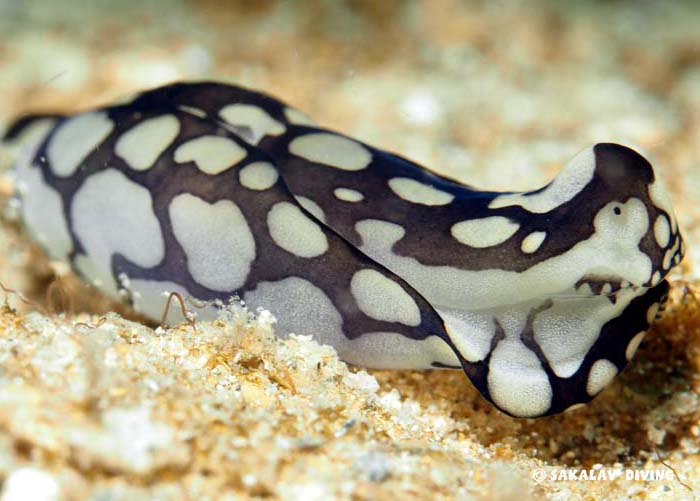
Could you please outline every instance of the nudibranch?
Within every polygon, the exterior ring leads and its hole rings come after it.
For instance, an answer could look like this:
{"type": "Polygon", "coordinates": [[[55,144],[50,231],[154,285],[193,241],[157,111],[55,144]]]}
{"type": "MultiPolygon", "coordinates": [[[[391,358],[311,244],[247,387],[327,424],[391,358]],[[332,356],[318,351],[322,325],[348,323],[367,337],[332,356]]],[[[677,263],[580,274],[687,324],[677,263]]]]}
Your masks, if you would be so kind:
{"type": "Polygon", "coordinates": [[[223,83],[176,83],[144,92],[126,102],[69,116],[51,115],[23,118],[10,127],[4,140],[23,145],[14,170],[24,226],[53,259],[67,260],[77,273],[110,297],[127,300],[138,312],[159,320],[169,291],[198,300],[200,319],[217,315],[215,303],[239,297],[251,308],[265,307],[278,318],[278,334],[304,333],[336,348],[342,360],[370,368],[462,368],[484,397],[510,416],[533,417],[558,413],[590,400],[627,365],[663,304],[669,287],[664,278],[682,260],[684,246],[670,202],[650,163],[631,148],[603,142],[581,152],[544,188],[526,192],[485,192],[438,175],[406,159],[315,125],[305,114],[264,94],[223,83]]]}

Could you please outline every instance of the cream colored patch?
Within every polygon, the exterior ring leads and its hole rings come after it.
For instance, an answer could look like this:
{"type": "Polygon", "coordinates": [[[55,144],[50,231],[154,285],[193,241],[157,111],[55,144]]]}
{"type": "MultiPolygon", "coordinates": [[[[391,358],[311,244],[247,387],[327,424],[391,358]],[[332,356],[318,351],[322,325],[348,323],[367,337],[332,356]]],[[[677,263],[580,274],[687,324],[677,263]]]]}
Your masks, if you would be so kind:
{"type": "Polygon", "coordinates": [[[611,382],[617,374],[618,371],[616,366],[608,360],[604,359],[599,359],[592,366],[589,373],[586,389],[588,394],[591,396],[595,396],[597,394],[611,382]]]}
{"type": "Polygon", "coordinates": [[[662,266],[664,270],[668,270],[671,266],[673,258],[676,257],[679,250],[680,242],[680,238],[677,238],[675,241],[673,246],[669,249],[666,252],[663,259],[662,266]]]}
{"type": "Polygon", "coordinates": [[[23,150],[28,150],[29,153],[21,151],[20,155],[25,161],[25,163],[30,163],[36,150],[46,138],[56,124],[57,119],[53,118],[43,118],[34,120],[23,128],[15,138],[11,140],[4,138],[2,140],[3,147],[13,148],[18,147],[23,150]]]}
{"type": "Polygon", "coordinates": [[[256,255],[255,240],[244,215],[236,205],[229,200],[221,200],[212,204],[192,195],[185,193],[174,198],[169,208],[169,212],[174,234],[187,256],[187,267],[194,280],[203,286],[215,291],[233,292],[244,284],[256,255]]]}
{"type": "Polygon", "coordinates": [[[430,336],[422,340],[415,340],[394,332],[368,332],[358,338],[345,342],[339,351],[343,352],[342,359],[349,363],[363,367],[382,369],[434,369],[433,362],[441,363],[448,366],[459,367],[460,363],[451,348],[437,336],[430,336]]]}
{"type": "Polygon", "coordinates": [[[521,244],[521,248],[522,252],[530,254],[536,252],[540,247],[546,238],[547,234],[548,233],[540,231],[536,231],[529,234],[522,240],[521,244]]]}
{"type": "Polygon", "coordinates": [[[501,408],[518,417],[531,417],[538,416],[546,412],[551,406],[553,392],[547,376],[542,368],[536,355],[526,347],[519,339],[507,338],[498,343],[490,358],[488,377],[488,387],[492,400],[501,408]]]}
{"type": "Polygon", "coordinates": [[[100,146],[114,128],[114,122],[103,112],[89,112],[72,117],[58,126],[47,147],[48,159],[52,170],[57,177],[68,177],[74,174],[89,154],[100,146]]]}
{"type": "Polygon", "coordinates": [[[583,403],[578,403],[570,406],[566,408],[563,412],[566,413],[574,412],[587,406],[583,403]]]}
{"type": "Polygon", "coordinates": [[[87,255],[81,254],[74,257],[73,263],[74,267],[85,280],[93,286],[109,296],[116,299],[121,299],[119,295],[116,283],[112,275],[111,270],[89,258],[87,255]]]}
{"type": "Polygon", "coordinates": [[[662,261],[662,267],[664,270],[668,270],[671,266],[672,262],[673,254],[670,249],[666,251],[662,261]]]}
{"type": "Polygon", "coordinates": [[[351,282],[351,292],[361,311],[371,318],[389,322],[397,322],[412,326],[418,326],[421,322],[421,316],[419,308],[411,296],[397,283],[376,270],[364,269],[354,273],[351,282]]]}
{"type": "Polygon", "coordinates": [[[338,199],[342,201],[353,203],[359,202],[364,200],[364,196],[361,192],[351,189],[341,187],[334,190],[334,196],[338,199]]]}
{"type": "Polygon", "coordinates": [[[287,128],[280,122],[271,117],[265,110],[257,106],[248,104],[237,103],[226,106],[220,110],[219,115],[227,122],[232,125],[237,126],[246,127],[250,129],[252,133],[252,137],[251,144],[257,144],[264,137],[268,135],[277,136],[284,133],[287,128]]]}
{"type": "Polygon", "coordinates": [[[648,324],[651,325],[655,320],[658,313],[660,309],[660,307],[659,303],[653,303],[648,309],[646,315],[646,319],[648,324]]]}
{"type": "Polygon", "coordinates": [[[147,119],[139,123],[121,135],[115,144],[115,153],[127,163],[134,170],[143,171],[151,168],[157,160],[172,143],[180,132],[180,122],[175,116],[170,114],[147,119]]]}
{"type": "Polygon", "coordinates": [[[670,238],[670,226],[666,217],[663,214],[658,216],[654,224],[654,235],[657,243],[659,247],[664,248],[668,245],[670,238]]]}
{"type": "Polygon", "coordinates": [[[24,224],[33,237],[50,256],[51,258],[61,260],[66,259],[73,247],[67,223],[64,216],[63,203],[60,194],[45,182],[40,168],[18,164],[17,173],[17,191],[21,198],[21,211],[24,224]]]}
{"type": "Polygon", "coordinates": [[[289,150],[292,154],[310,161],[348,171],[356,171],[364,169],[371,163],[372,155],[363,145],[345,137],[329,133],[310,133],[294,139],[289,146],[289,150]]]}
{"type": "Polygon", "coordinates": [[[246,150],[230,139],[225,137],[210,135],[206,135],[188,141],[179,146],[175,152],[174,158],[176,162],[182,163],[194,161],[199,169],[203,172],[210,175],[216,175],[228,169],[244,159],[247,155],[246,150]]]}
{"type": "MultiPolygon", "coordinates": [[[[631,360],[637,351],[646,334],[644,331],[643,331],[636,334],[630,341],[626,349],[625,354],[627,361],[631,360]]],[[[657,307],[658,310],[658,304],[657,307]]]]}
{"type": "Polygon", "coordinates": [[[533,321],[534,339],[541,348],[553,371],[559,377],[568,378],[578,371],[587,353],[598,339],[602,328],[608,321],[619,316],[634,298],[642,293],[629,290],[620,290],[613,305],[606,296],[595,296],[578,299],[554,299],[551,307],[539,313],[533,321]]]}
{"type": "Polygon", "coordinates": [[[676,254],[677,253],[680,251],[681,251],[681,239],[679,235],[676,239],[674,244],[671,249],[672,253],[676,254]]]}
{"type": "Polygon", "coordinates": [[[430,206],[440,206],[450,204],[454,198],[453,195],[440,190],[430,185],[422,183],[410,178],[397,177],[389,180],[388,183],[391,190],[402,199],[413,203],[430,206]]]}
{"type": "Polygon", "coordinates": [[[182,111],[200,118],[206,118],[208,114],[204,111],[198,108],[193,107],[184,105],[180,105],[179,107],[178,105],[178,110],[182,111]]]}
{"type": "Polygon", "coordinates": [[[662,277],[661,278],[661,274],[657,271],[655,271],[652,275],[650,281],[650,285],[653,287],[657,285],[660,281],[662,277]]]}
{"type": "Polygon", "coordinates": [[[451,228],[451,235],[459,242],[470,247],[479,248],[486,248],[501,244],[513,236],[521,226],[508,218],[498,216],[485,217],[487,218],[467,220],[454,224],[451,228]]]}
{"type": "Polygon", "coordinates": [[[311,126],[316,125],[311,118],[307,115],[293,108],[286,107],[284,111],[285,117],[289,123],[296,125],[311,126]]]}
{"type": "Polygon", "coordinates": [[[492,209],[518,205],[533,213],[546,213],[573,199],[579,193],[590,183],[594,176],[596,163],[593,148],[587,148],[574,157],[547,187],[538,193],[529,195],[518,193],[498,196],[488,205],[492,209]]]}
{"type": "Polygon", "coordinates": [[[389,248],[404,237],[406,233],[405,229],[398,224],[376,219],[367,219],[359,221],[355,224],[356,231],[362,236],[363,242],[363,246],[369,243],[377,244],[381,244],[389,248]]]}
{"type": "Polygon", "coordinates": [[[314,201],[306,197],[302,196],[295,196],[296,201],[306,210],[312,214],[315,218],[325,223],[326,219],[325,214],[322,208],[314,201]]]}
{"type": "Polygon", "coordinates": [[[247,165],[239,171],[239,180],[242,186],[251,190],[260,191],[266,190],[275,185],[279,177],[277,169],[273,165],[268,162],[259,161],[247,165]]]}
{"type": "Polygon", "coordinates": [[[75,194],[70,211],[73,230],[85,250],[85,254],[76,258],[76,266],[106,293],[118,298],[117,287],[111,269],[111,257],[118,252],[136,265],[147,268],[156,266],[163,260],[165,249],[160,224],[153,210],[151,195],[148,189],[130,180],[122,173],[115,169],[108,169],[88,177],[75,194]]]}
{"type": "Polygon", "coordinates": [[[648,188],[649,197],[656,207],[666,212],[671,219],[672,225],[675,226],[675,216],[672,204],[670,198],[662,180],[661,179],[658,172],[655,172],[655,180],[648,188]]]}
{"type": "Polygon", "coordinates": [[[270,234],[275,243],[283,249],[297,256],[305,258],[311,258],[319,256],[325,253],[329,247],[328,241],[320,226],[306,215],[295,205],[289,202],[279,202],[272,207],[267,216],[267,222],[270,234]]]}
{"type": "MultiPolygon", "coordinates": [[[[346,340],[342,330],[343,318],[324,291],[307,280],[293,276],[274,282],[260,282],[254,290],[245,292],[243,297],[249,308],[265,308],[275,315],[278,321],[275,331],[282,335],[292,334],[313,335],[321,344],[329,344],[338,348],[342,348],[346,340]]],[[[344,355],[344,350],[340,349],[339,354],[344,355]]]]}
{"type": "Polygon", "coordinates": [[[444,321],[447,333],[457,349],[464,359],[470,362],[477,362],[485,359],[489,352],[496,328],[494,317],[490,312],[452,310],[436,307],[436,311],[444,321]]]}
{"type": "Polygon", "coordinates": [[[113,106],[122,106],[130,104],[137,98],[143,94],[138,92],[136,93],[124,94],[111,101],[113,106]]]}

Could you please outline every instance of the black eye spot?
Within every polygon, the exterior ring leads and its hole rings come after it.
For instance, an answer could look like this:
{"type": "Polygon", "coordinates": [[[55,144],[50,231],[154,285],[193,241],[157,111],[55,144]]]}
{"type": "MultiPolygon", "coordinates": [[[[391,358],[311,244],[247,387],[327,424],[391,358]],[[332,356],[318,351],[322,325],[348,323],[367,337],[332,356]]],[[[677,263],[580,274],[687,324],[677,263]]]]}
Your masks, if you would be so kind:
{"type": "Polygon", "coordinates": [[[613,210],[616,215],[621,215],[622,211],[620,207],[614,207],[614,209],[613,210]]]}

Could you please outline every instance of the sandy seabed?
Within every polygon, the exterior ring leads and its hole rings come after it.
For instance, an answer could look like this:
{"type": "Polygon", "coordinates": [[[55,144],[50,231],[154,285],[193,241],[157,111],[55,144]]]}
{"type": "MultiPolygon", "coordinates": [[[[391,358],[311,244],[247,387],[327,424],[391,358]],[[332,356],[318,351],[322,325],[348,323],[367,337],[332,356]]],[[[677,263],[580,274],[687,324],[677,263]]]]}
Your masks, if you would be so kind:
{"type": "MultiPolygon", "coordinates": [[[[47,499],[146,500],[279,498],[284,499],[693,499],[700,496],[700,242],[700,5],[696,2],[547,2],[369,1],[255,2],[110,2],[0,2],[0,125],[26,110],[78,110],[172,80],[214,78],[263,89],[288,101],[323,123],[486,189],[523,189],[541,186],[577,151],[597,141],[618,141],[641,149],[662,169],[690,252],[676,274],[665,318],[653,327],[628,369],[590,405],[569,414],[536,420],[518,420],[502,415],[481,398],[461,372],[364,371],[344,365],[332,349],[310,340],[311,331],[282,341],[274,336],[274,316],[232,307],[218,322],[162,328],[145,325],[125,309],[106,303],[42,256],[18,227],[10,199],[11,180],[0,182],[4,210],[0,228],[0,281],[9,292],[0,316],[0,473],[3,500],[47,499]],[[588,477],[621,472],[616,479],[574,480],[567,475],[584,472],[588,477]],[[627,479],[627,471],[648,472],[659,479],[627,479]]],[[[0,163],[7,168],[13,152],[0,150],[0,163]]]]}

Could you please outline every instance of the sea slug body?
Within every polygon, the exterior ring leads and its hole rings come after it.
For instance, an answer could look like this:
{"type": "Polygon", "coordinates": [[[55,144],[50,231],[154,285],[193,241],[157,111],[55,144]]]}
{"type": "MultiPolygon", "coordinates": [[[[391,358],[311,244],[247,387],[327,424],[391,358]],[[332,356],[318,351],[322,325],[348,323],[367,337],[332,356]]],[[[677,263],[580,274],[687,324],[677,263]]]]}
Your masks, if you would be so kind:
{"type": "MultiPolygon", "coordinates": [[[[169,291],[207,302],[239,296],[252,308],[265,307],[277,315],[279,334],[305,333],[335,347],[342,358],[354,364],[378,368],[462,368],[482,395],[511,416],[534,417],[562,412],[595,396],[623,369],[633,355],[669,290],[664,277],[683,259],[684,247],[672,207],[650,163],[630,148],[603,142],[581,152],[545,188],[521,193],[483,192],[433,173],[408,160],[315,125],[304,114],[267,95],[230,85],[207,82],[174,84],[144,92],[129,102],[68,116],[51,115],[22,119],[10,128],[4,140],[23,144],[24,151],[15,167],[23,221],[33,237],[55,259],[67,260],[83,278],[114,298],[125,298],[141,313],[159,320],[169,291]]],[[[197,312],[204,318],[217,314],[212,306],[197,312]]]]}

